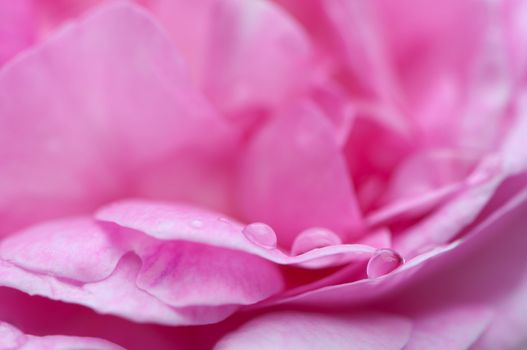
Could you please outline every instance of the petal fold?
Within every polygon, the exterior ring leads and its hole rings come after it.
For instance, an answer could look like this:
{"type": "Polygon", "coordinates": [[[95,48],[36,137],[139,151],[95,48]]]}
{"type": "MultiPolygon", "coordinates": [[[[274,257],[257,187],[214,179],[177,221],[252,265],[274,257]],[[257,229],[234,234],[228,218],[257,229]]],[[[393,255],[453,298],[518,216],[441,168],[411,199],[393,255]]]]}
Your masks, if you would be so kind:
{"type": "MultiPolygon", "coordinates": [[[[92,308],[99,312],[119,315],[140,322],[154,322],[164,324],[195,324],[216,322],[228,316],[242,305],[253,304],[283,290],[282,276],[276,265],[257,256],[240,251],[174,239],[160,240],[137,231],[122,228],[112,224],[94,222],[89,218],[65,219],[37,225],[9,236],[0,242],[0,285],[59,300],[81,304],[92,308]]],[[[214,229],[207,232],[214,236],[214,229]]]]}
{"type": "Polygon", "coordinates": [[[101,350],[124,350],[124,348],[101,339],[66,336],[44,336],[40,337],[24,334],[12,326],[4,322],[0,322],[0,348],[12,350],[36,350],[40,349],[53,350],[80,350],[84,349],[101,350]]]}

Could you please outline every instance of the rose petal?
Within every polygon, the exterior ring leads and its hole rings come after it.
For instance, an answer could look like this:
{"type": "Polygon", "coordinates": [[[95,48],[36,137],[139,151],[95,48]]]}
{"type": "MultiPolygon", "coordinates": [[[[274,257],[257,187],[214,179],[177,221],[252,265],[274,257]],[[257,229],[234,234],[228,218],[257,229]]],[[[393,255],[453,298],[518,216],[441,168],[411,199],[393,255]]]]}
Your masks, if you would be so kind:
{"type": "Polygon", "coordinates": [[[442,204],[464,189],[462,182],[472,169],[474,161],[470,156],[462,154],[459,150],[447,149],[431,149],[412,154],[407,157],[394,169],[384,194],[381,198],[381,206],[368,215],[368,222],[371,226],[399,219],[410,219],[421,216],[442,204]]]}
{"type": "Polygon", "coordinates": [[[257,317],[224,338],[214,348],[218,350],[257,349],[351,349],[401,349],[407,341],[411,330],[411,323],[403,318],[387,314],[363,314],[359,313],[347,314],[318,314],[306,312],[299,312],[288,311],[272,313],[257,317]]]}
{"type": "Polygon", "coordinates": [[[279,244],[290,247],[296,235],[305,229],[315,226],[328,228],[334,231],[345,240],[353,233],[356,235],[361,223],[353,192],[334,132],[328,121],[314,105],[304,103],[287,110],[269,122],[252,140],[244,157],[239,179],[240,185],[238,191],[243,212],[249,220],[265,222],[276,230],[279,244]]]}
{"type": "Polygon", "coordinates": [[[519,276],[520,280],[519,284],[515,287],[510,295],[508,295],[497,303],[494,317],[474,346],[474,349],[481,350],[487,349],[488,350],[500,348],[511,349],[523,349],[525,344],[527,331],[527,323],[524,316],[527,311],[527,304],[525,298],[527,291],[527,275],[524,270],[523,276],[519,276]]]}
{"type": "Polygon", "coordinates": [[[125,349],[117,345],[101,339],[64,336],[48,336],[40,337],[24,334],[12,326],[4,322],[0,322],[0,348],[14,350],[29,349],[66,350],[66,349],[73,350],[91,349],[96,350],[114,350],[125,349]]]}
{"type": "Polygon", "coordinates": [[[397,251],[401,252],[404,256],[409,258],[431,247],[446,243],[457,235],[469,224],[474,220],[491,198],[502,181],[505,175],[500,160],[493,156],[483,160],[464,182],[464,188],[456,194],[454,198],[418,223],[402,233],[394,243],[397,251]]]}
{"type": "Polygon", "coordinates": [[[292,264],[312,268],[319,268],[343,264],[353,261],[368,259],[375,250],[373,246],[362,244],[350,244],[332,245],[311,250],[299,255],[292,256],[272,247],[257,241],[252,237],[247,237],[246,227],[253,225],[244,226],[236,221],[214,212],[176,203],[167,203],[138,200],[126,200],[111,204],[100,209],[95,215],[98,220],[114,223],[127,228],[137,230],[145,233],[160,240],[180,240],[236,250],[258,256],[275,263],[286,265],[292,264]]]}
{"type": "Polygon", "coordinates": [[[519,80],[525,81],[527,70],[527,49],[523,43],[524,43],[527,38],[527,29],[525,19],[527,15],[527,3],[521,0],[509,0],[503,2],[502,15],[504,28],[506,35],[507,46],[513,70],[519,80]]]}
{"type": "Polygon", "coordinates": [[[214,8],[218,0],[175,1],[173,0],[146,0],[146,4],[167,31],[171,39],[180,51],[188,65],[191,74],[195,81],[201,82],[204,77],[204,72],[207,55],[207,48],[212,31],[212,20],[214,17],[214,8]]]}
{"type": "Polygon", "coordinates": [[[239,305],[255,303],[280,291],[283,287],[282,277],[276,266],[256,256],[237,251],[189,242],[158,240],[135,231],[123,230],[113,226],[95,224],[88,219],[65,220],[39,225],[12,235],[0,242],[1,272],[0,284],[32,293],[89,306],[100,312],[116,314],[138,321],[148,321],[169,324],[204,323],[218,321],[236,310],[239,305]]]}
{"type": "Polygon", "coordinates": [[[512,175],[523,173],[527,168],[527,151],[524,145],[524,136],[527,131],[527,90],[524,89],[518,96],[516,102],[513,122],[512,122],[504,140],[501,146],[501,150],[504,160],[503,160],[505,170],[512,175]]]}
{"type": "Polygon", "coordinates": [[[325,54],[324,58],[330,62],[339,78],[353,93],[377,98],[384,102],[393,103],[399,92],[394,74],[390,53],[383,37],[382,24],[379,19],[373,2],[354,2],[315,0],[308,3],[304,1],[294,0],[276,0],[298,18],[311,33],[319,49],[325,54]]]}
{"type": "Polygon", "coordinates": [[[0,320],[6,320],[28,334],[39,336],[54,334],[105,339],[121,346],[129,350],[140,350],[152,348],[163,350],[181,350],[193,348],[210,349],[221,334],[214,329],[222,326],[208,325],[204,327],[178,327],[139,323],[111,315],[104,315],[81,305],[52,300],[46,297],[32,296],[12,288],[0,287],[0,296],[2,303],[0,310],[0,320]]]}
{"type": "Polygon", "coordinates": [[[375,279],[364,280],[326,287],[281,300],[278,303],[292,304],[334,306],[355,305],[376,299],[381,300],[403,286],[407,289],[409,302],[401,304],[403,311],[409,303],[414,303],[416,292],[411,283],[419,283],[423,295],[428,295],[424,305],[436,305],[437,301],[429,300],[435,298],[437,293],[441,293],[440,300],[445,300],[445,294],[468,298],[473,301],[477,298],[487,300],[493,306],[496,302],[496,296],[510,291],[510,285],[517,282],[516,275],[526,268],[524,256],[525,237],[522,233],[522,214],[527,202],[527,192],[523,190],[499,207],[495,207],[486,218],[473,227],[464,238],[445,246],[440,246],[412,259],[391,274],[375,279]],[[421,276],[428,276],[428,282],[420,281],[421,276]],[[462,263],[458,260],[464,256],[466,260],[462,263]],[[440,275],[441,279],[432,274],[432,271],[440,275]],[[505,270],[511,273],[506,275],[505,270]]]}
{"type": "Polygon", "coordinates": [[[10,1],[12,0],[0,0],[0,67],[13,56],[33,43],[35,36],[34,11],[32,2],[28,0],[10,1]]]}
{"type": "Polygon", "coordinates": [[[489,309],[482,307],[476,307],[469,305],[463,305],[456,309],[450,310],[438,309],[419,316],[414,316],[413,321],[414,326],[408,343],[405,348],[409,350],[430,349],[430,350],[453,349],[472,349],[471,346],[484,332],[492,318],[492,313],[489,309]]]}
{"type": "Polygon", "coordinates": [[[101,280],[107,277],[112,273],[121,257],[126,253],[126,247],[120,244],[99,225],[88,218],[75,219],[46,223],[32,227],[0,242],[0,257],[4,260],[29,270],[84,282],[101,280]]]}
{"type": "MultiPolygon", "coordinates": [[[[207,153],[218,154],[213,149],[223,150],[227,139],[226,128],[194,87],[184,72],[180,57],[150,16],[139,8],[125,3],[103,7],[91,15],[66,27],[37,49],[0,72],[0,139],[2,143],[0,154],[2,171],[0,175],[0,232],[4,233],[30,223],[49,218],[88,211],[109,200],[137,190],[134,183],[141,178],[144,168],[152,176],[154,166],[177,154],[207,153]]],[[[202,157],[195,160],[208,159],[212,157],[202,157]]]]}
{"type": "Polygon", "coordinates": [[[217,1],[211,21],[211,32],[207,54],[206,72],[204,76],[204,88],[214,103],[222,110],[230,114],[246,112],[248,110],[268,110],[276,107],[289,100],[303,90],[313,74],[313,54],[308,38],[298,23],[279,7],[268,1],[262,0],[247,1],[242,0],[217,1]]]}

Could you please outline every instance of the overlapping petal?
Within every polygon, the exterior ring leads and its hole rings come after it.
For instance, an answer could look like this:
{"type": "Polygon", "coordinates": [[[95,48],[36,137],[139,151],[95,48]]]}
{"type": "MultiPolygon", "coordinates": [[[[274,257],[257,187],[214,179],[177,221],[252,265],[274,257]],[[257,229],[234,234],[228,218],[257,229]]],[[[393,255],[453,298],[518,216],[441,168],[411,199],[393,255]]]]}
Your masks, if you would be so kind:
{"type": "MultiPolygon", "coordinates": [[[[226,216],[207,210],[181,204],[139,200],[124,200],[101,208],[95,215],[98,220],[114,223],[123,227],[143,232],[160,240],[179,240],[204,244],[209,246],[226,248],[244,252],[261,257],[272,262],[283,265],[306,265],[319,268],[344,264],[353,261],[368,259],[375,250],[373,246],[366,244],[343,244],[321,247],[294,255],[284,252],[279,248],[256,242],[247,237],[246,226],[226,216]]],[[[270,234],[274,234],[273,230],[270,234]]]]}
{"type": "Polygon", "coordinates": [[[0,348],[14,350],[35,350],[39,349],[56,350],[80,350],[84,349],[103,350],[118,350],[123,348],[115,344],[100,339],[63,336],[47,336],[41,337],[24,334],[12,326],[4,322],[0,322],[0,348]]]}
{"type": "Polygon", "coordinates": [[[412,324],[404,318],[386,314],[365,313],[347,314],[320,314],[305,312],[284,311],[266,314],[255,318],[228,335],[217,344],[215,348],[219,350],[258,349],[298,349],[302,348],[343,350],[352,348],[368,350],[378,349],[393,350],[402,348],[408,340],[412,324]]]}
{"type": "MultiPolygon", "coordinates": [[[[275,1],[210,0],[186,1],[140,0],[159,19],[164,29],[144,10],[124,2],[103,8],[53,34],[50,40],[22,54],[0,70],[0,235],[10,233],[0,241],[0,287],[84,306],[136,322],[181,325],[218,323],[238,310],[249,310],[232,323],[222,322],[215,334],[242,325],[218,344],[218,348],[285,347],[420,349],[466,348],[487,349],[521,346],[527,326],[521,316],[525,308],[525,239],[521,231],[526,195],[524,189],[526,120],[524,27],[525,7],[520,1],[378,1],[275,1]],[[203,89],[208,98],[227,118],[217,116],[196,87],[203,89]],[[265,314],[267,305],[296,309],[265,314]],[[133,195],[143,200],[112,201],[133,195]],[[380,310],[385,313],[366,313],[358,307],[380,310]],[[312,305],[324,314],[302,311],[312,305]]],[[[25,48],[38,36],[100,1],[41,1],[37,12],[23,0],[14,4],[0,2],[0,64],[25,48]]],[[[27,346],[107,346],[104,342],[76,338],[27,336],[1,323],[0,332],[25,341],[27,346]]]]}
{"type": "Polygon", "coordinates": [[[448,308],[432,310],[428,310],[422,314],[413,316],[414,325],[409,341],[406,345],[405,349],[411,350],[426,349],[434,350],[447,349],[469,349],[483,333],[490,322],[493,316],[492,312],[489,308],[467,304],[468,305],[460,305],[450,311],[448,308]]]}
{"type": "MultiPolygon", "coordinates": [[[[163,162],[182,160],[177,167],[170,167],[172,178],[178,180],[179,168],[198,167],[197,162],[212,163],[230,149],[228,145],[233,143],[230,133],[192,84],[185,71],[179,54],[149,15],[137,7],[120,2],[102,8],[86,18],[64,28],[43,44],[0,72],[0,138],[2,145],[0,153],[0,202],[1,232],[5,233],[42,219],[89,211],[110,199],[133,193],[149,194],[157,171],[167,170],[163,162]],[[189,154],[200,154],[195,159],[189,154]]],[[[187,192],[173,190],[174,195],[187,199],[190,186],[208,188],[212,180],[205,183],[197,181],[185,181],[187,192]]],[[[216,176],[212,171],[209,180],[216,176]]]]}
{"type": "Polygon", "coordinates": [[[222,110],[231,115],[235,114],[260,113],[273,110],[305,91],[310,82],[315,78],[314,53],[308,37],[301,26],[281,8],[268,1],[257,0],[248,2],[243,0],[218,1],[213,10],[214,15],[210,17],[211,29],[207,53],[203,87],[213,102],[222,110]]]}
{"type": "Polygon", "coordinates": [[[54,300],[36,295],[32,296],[12,288],[0,287],[0,296],[2,304],[0,308],[0,319],[12,325],[27,334],[43,337],[50,335],[59,335],[103,339],[119,345],[129,350],[141,350],[147,348],[153,348],[161,350],[180,350],[192,348],[203,349],[210,348],[214,341],[210,336],[213,331],[210,325],[199,327],[178,327],[139,323],[121,317],[110,315],[104,315],[87,307],[76,304],[54,300]],[[202,331],[206,332],[209,336],[203,336],[202,331]]]}
{"type": "Polygon", "coordinates": [[[465,240],[420,256],[410,261],[397,271],[384,277],[324,288],[291,298],[288,303],[300,305],[317,305],[328,308],[358,307],[366,305],[381,310],[385,309],[415,321],[415,339],[410,342],[420,349],[427,344],[439,348],[448,344],[462,348],[475,343],[483,349],[512,346],[518,346],[523,339],[525,325],[516,314],[523,309],[522,293],[527,266],[524,259],[525,236],[521,230],[527,195],[524,190],[516,196],[491,212],[487,219],[481,222],[465,240]],[[448,323],[444,318],[464,319],[463,324],[457,323],[455,327],[463,327],[464,332],[454,332],[448,329],[448,323]]]}
{"type": "MultiPolygon", "coordinates": [[[[282,275],[275,265],[258,257],[238,251],[178,240],[159,240],[139,232],[120,228],[113,225],[97,223],[88,218],[55,221],[35,226],[4,239],[0,245],[1,271],[0,284],[34,294],[89,306],[100,312],[115,314],[137,321],[167,324],[188,324],[216,322],[226,317],[242,305],[255,303],[281,291],[283,287],[282,275]]],[[[208,234],[215,235],[212,228],[208,234]]]]}
{"type": "Polygon", "coordinates": [[[243,157],[239,179],[238,191],[241,205],[245,217],[253,221],[262,221],[271,225],[277,231],[279,242],[285,246],[290,246],[296,236],[303,230],[314,226],[325,227],[334,231],[345,240],[351,236],[360,234],[361,220],[353,189],[347,174],[346,166],[330,122],[314,104],[307,102],[297,104],[285,110],[263,127],[250,143],[243,157]]]}

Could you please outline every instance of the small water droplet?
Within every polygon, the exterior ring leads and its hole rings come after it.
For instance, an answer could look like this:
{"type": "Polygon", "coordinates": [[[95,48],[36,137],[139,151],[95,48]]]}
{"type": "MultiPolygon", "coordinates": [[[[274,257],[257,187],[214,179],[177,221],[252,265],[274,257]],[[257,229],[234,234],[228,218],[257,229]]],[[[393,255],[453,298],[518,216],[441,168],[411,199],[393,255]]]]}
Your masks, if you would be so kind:
{"type": "Polygon", "coordinates": [[[199,228],[198,229],[203,227],[204,225],[203,221],[202,221],[198,219],[195,219],[190,222],[190,225],[195,228],[199,228]]]}
{"type": "Polygon", "coordinates": [[[367,274],[369,278],[376,278],[382,276],[391,272],[397,268],[404,263],[403,259],[398,253],[391,249],[387,248],[380,248],[382,249],[377,249],[369,260],[367,267],[367,274]]]}
{"type": "Polygon", "coordinates": [[[301,232],[295,239],[292,246],[291,251],[292,255],[299,255],[317,248],[341,244],[342,242],[340,238],[337,234],[330,230],[322,228],[311,228],[301,232]]]}
{"type": "Polygon", "coordinates": [[[221,222],[225,223],[229,223],[229,220],[227,218],[223,217],[219,217],[218,220],[221,222]]]}
{"type": "Polygon", "coordinates": [[[253,223],[246,226],[242,231],[245,236],[253,243],[268,249],[272,249],[276,248],[277,244],[277,238],[275,233],[273,229],[269,226],[265,224],[261,223],[253,223]]]}

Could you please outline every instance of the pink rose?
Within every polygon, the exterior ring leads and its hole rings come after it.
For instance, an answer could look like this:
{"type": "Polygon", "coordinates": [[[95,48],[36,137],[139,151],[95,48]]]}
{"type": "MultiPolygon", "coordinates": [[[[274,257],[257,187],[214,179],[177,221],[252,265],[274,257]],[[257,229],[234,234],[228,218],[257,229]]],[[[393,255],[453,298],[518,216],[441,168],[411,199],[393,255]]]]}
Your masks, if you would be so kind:
{"type": "Polygon", "coordinates": [[[225,0],[61,1],[0,0],[0,349],[440,349],[521,349],[527,340],[527,234],[527,2],[520,0],[371,0],[225,0]]]}

